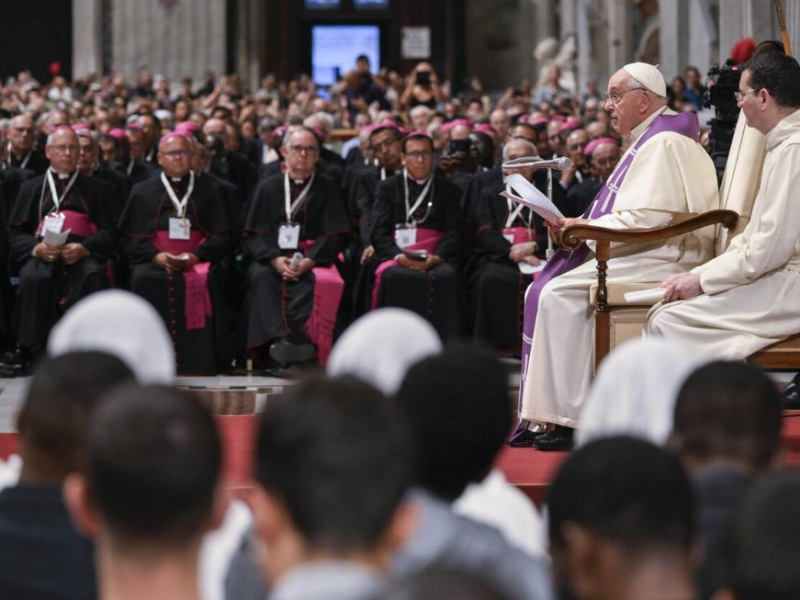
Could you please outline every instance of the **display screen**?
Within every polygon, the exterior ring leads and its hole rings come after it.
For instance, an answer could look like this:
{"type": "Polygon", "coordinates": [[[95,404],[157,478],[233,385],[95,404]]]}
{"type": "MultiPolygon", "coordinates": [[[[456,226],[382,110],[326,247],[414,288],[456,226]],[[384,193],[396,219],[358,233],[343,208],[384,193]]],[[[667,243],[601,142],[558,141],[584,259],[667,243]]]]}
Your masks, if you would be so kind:
{"type": "Polygon", "coordinates": [[[340,0],[305,0],[305,5],[306,9],[335,9],[339,8],[341,3],[340,0]]]}
{"type": "Polygon", "coordinates": [[[369,58],[371,68],[373,72],[377,71],[380,64],[380,28],[376,25],[317,25],[312,27],[312,79],[317,85],[326,86],[335,83],[345,72],[354,68],[357,56],[364,55],[369,58]]]}

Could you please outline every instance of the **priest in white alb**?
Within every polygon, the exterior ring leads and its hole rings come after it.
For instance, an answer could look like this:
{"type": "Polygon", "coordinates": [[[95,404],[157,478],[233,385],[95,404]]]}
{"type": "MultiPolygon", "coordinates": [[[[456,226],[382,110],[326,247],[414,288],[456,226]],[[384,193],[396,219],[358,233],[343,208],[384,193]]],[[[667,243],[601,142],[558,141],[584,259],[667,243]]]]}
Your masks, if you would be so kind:
{"type": "MultiPolygon", "coordinates": [[[[610,79],[605,104],[615,130],[622,136],[630,136],[630,145],[615,169],[583,216],[578,219],[561,219],[557,227],[586,223],[611,229],[654,228],[668,225],[687,213],[701,213],[718,207],[718,194],[716,174],[713,162],[699,143],[699,125],[695,113],[676,113],[667,108],[665,79],[656,67],[643,63],[631,63],[618,70],[610,79]]],[[[520,389],[520,427],[511,441],[512,445],[532,445],[541,449],[568,449],[591,381],[593,357],[593,316],[589,301],[589,288],[596,280],[596,262],[591,248],[585,245],[574,252],[559,250],[527,292],[520,389]]],[[[671,274],[684,272],[710,259],[713,254],[713,228],[706,229],[664,241],[645,244],[612,244],[608,272],[609,282],[660,282],[671,274]]]]}

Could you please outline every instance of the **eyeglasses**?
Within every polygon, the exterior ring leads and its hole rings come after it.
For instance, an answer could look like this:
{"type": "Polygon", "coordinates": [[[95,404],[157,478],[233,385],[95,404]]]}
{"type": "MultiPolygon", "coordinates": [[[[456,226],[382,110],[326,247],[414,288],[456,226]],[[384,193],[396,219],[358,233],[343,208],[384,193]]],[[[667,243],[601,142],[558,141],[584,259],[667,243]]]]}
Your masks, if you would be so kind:
{"type": "Polygon", "coordinates": [[[738,91],[738,90],[734,92],[734,96],[737,102],[742,102],[747,93],[761,91],[759,90],[763,88],[753,88],[743,91],[738,91]]]}
{"type": "Polygon", "coordinates": [[[75,145],[51,145],[50,148],[62,154],[69,152],[74,153],[78,153],[80,150],[79,146],[75,145]]]}
{"type": "Polygon", "coordinates": [[[182,158],[187,157],[191,154],[191,150],[172,150],[174,151],[159,152],[164,156],[170,159],[182,158]]]}
{"type": "Polygon", "coordinates": [[[303,153],[310,154],[315,154],[319,149],[315,146],[300,146],[294,145],[289,147],[290,152],[297,154],[301,154],[303,153]]]}
{"type": "Polygon", "coordinates": [[[629,92],[641,90],[646,90],[642,87],[635,87],[624,91],[620,92],[609,93],[603,94],[603,98],[604,102],[611,100],[616,106],[621,101],[621,97],[629,92]]]}
{"type": "Polygon", "coordinates": [[[416,160],[429,160],[433,156],[433,152],[429,151],[412,151],[405,154],[405,156],[411,159],[416,160]]]}

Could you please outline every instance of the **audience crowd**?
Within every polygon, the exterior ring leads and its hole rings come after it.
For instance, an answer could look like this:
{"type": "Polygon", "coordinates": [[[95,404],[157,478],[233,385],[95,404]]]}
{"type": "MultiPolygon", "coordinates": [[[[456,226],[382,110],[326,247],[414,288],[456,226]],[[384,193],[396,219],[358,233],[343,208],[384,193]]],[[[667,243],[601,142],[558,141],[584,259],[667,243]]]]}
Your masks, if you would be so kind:
{"type": "MultiPolygon", "coordinates": [[[[759,370],[738,362],[699,363],[673,341],[649,340],[625,343],[603,363],[587,401],[576,450],[558,469],[541,511],[494,466],[514,426],[508,374],[497,352],[518,353],[523,295],[549,244],[543,222],[501,198],[506,176],[516,173],[547,194],[547,171],[527,168],[502,169],[504,159],[568,155],[574,166],[555,174],[552,197],[565,215],[580,215],[619,159],[622,141],[610,131],[602,100],[591,89],[577,99],[560,90],[557,70],[542,90],[511,89],[494,103],[482,96],[455,98],[428,63],[422,63],[405,79],[391,69],[374,76],[364,58],[325,96],[303,75],[284,85],[269,75],[252,94],[232,75],[217,83],[210,73],[198,90],[186,79],[176,95],[167,81],[142,72],[132,86],[118,76],[42,86],[25,73],[2,88],[2,248],[0,275],[7,373],[20,373],[22,361],[40,357],[18,418],[21,459],[0,467],[0,597],[12,599],[373,599],[786,600],[800,597],[797,475],[781,474],[781,402],[775,384],[759,370]],[[223,372],[245,357],[272,371],[315,358],[328,368],[269,399],[259,421],[250,486],[233,491],[225,486],[222,438],[209,408],[196,394],[173,387],[175,374],[223,372]],[[353,128],[356,136],[334,152],[338,128],[353,128]],[[3,472],[21,463],[18,476],[3,472]]],[[[696,69],[687,69],[686,80],[672,82],[675,109],[691,108],[702,94],[696,69]]]]}
{"type": "MultiPolygon", "coordinates": [[[[566,217],[581,215],[620,158],[622,142],[609,126],[609,115],[595,85],[571,96],[560,87],[557,67],[544,87],[533,91],[527,82],[494,97],[484,93],[479,80],[457,96],[428,63],[420,63],[405,77],[386,67],[374,74],[363,56],[337,86],[319,90],[305,74],[285,83],[268,74],[257,90],[248,90],[235,74],[217,78],[209,72],[199,86],[187,78],[178,85],[142,70],[131,83],[119,75],[87,76],[71,83],[58,76],[45,86],[24,71],[0,88],[0,202],[6,235],[0,244],[0,363],[7,374],[19,373],[44,350],[51,328],[78,299],[111,286],[130,290],[148,300],[162,316],[175,346],[179,374],[227,372],[251,359],[255,367],[279,373],[290,364],[314,359],[325,364],[334,340],[355,318],[381,305],[407,308],[427,318],[444,340],[475,338],[510,356],[519,353],[524,290],[541,267],[550,241],[540,217],[500,197],[508,175],[518,173],[547,195],[548,171],[530,168],[502,169],[501,162],[528,156],[569,156],[573,166],[553,174],[552,199],[566,217]]],[[[688,68],[685,95],[673,94],[670,101],[678,110],[696,108],[702,91],[697,69],[688,68]]]]}

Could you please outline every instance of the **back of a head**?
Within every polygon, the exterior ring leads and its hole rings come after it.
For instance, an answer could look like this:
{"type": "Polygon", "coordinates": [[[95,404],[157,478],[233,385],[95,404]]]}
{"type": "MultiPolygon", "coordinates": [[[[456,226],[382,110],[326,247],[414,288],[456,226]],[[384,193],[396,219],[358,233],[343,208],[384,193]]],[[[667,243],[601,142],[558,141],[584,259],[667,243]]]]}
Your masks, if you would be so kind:
{"type": "Polygon", "coordinates": [[[98,410],[90,431],[87,475],[90,497],[115,539],[128,545],[146,548],[181,548],[198,540],[210,523],[221,467],[221,447],[213,417],[196,396],[187,392],[160,386],[131,386],[113,393],[98,410]]]}
{"type": "Polygon", "coordinates": [[[431,567],[396,582],[381,596],[382,600],[439,600],[443,598],[457,598],[461,600],[510,600],[509,596],[473,574],[443,567],[431,567]]]}
{"type": "Polygon", "coordinates": [[[350,326],[336,342],[327,364],[327,371],[331,376],[351,375],[374,386],[387,395],[395,394],[409,367],[426,356],[438,353],[442,346],[438,335],[430,323],[415,313],[402,308],[381,308],[363,316],[350,326]]]}
{"type": "Polygon", "coordinates": [[[70,471],[84,471],[86,442],[93,414],[99,401],[111,388],[134,381],[134,374],[119,358],[100,352],[72,352],[53,358],[49,358],[40,363],[32,379],[19,416],[18,428],[22,437],[26,470],[57,483],[70,471]]]}
{"type": "Polygon", "coordinates": [[[256,454],[256,479],[265,491],[282,503],[290,516],[294,527],[310,549],[335,553],[370,551],[376,547],[400,504],[412,478],[413,458],[410,436],[401,411],[374,388],[351,377],[311,380],[297,384],[286,394],[268,402],[261,422],[256,454]]]}
{"type": "Polygon", "coordinates": [[[678,459],[664,450],[644,440],[623,436],[600,439],[585,445],[569,457],[558,472],[549,490],[548,498],[550,546],[555,550],[565,547],[565,525],[574,524],[592,532],[601,539],[615,545],[632,558],[644,552],[675,551],[689,553],[694,533],[694,501],[692,487],[678,459]]]}
{"type": "Polygon", "coordinates": [[[746,495],[724,537],[722,551],[722,585],[731,591],[735,600],[795,600],[800,597],[800,571],[796,568],[800,558],[800,479],[796,473],[756,483],[746,495]]]}
{"type": "Polygon", "coordinates": [[[688,464],[699,466],[718,460],[738,461],[746,468],[758,471],[767,469],[780,447],[781,412],[779,393],[774,383],[760,370],[742,363],[717,361],[703,366],[692,373],[680,389],[675,406],[674,427],[669,446],[688,464]]]}
{"type": "Polygon", "coordinates": [[[450,501],[459,497],[469,483],[482,480],[490,470],[493,462],[508,436],[512,425],[512,412],[508,389],[508,379],[506,371],[494,354],[486,350],[468,346],[454,346],[446,349],[442,354],[425,359],[410,369],[396,397],[399,403],[408,416],[417,445],[419,485],[441,498],[450,501]]]}
{"type": "Polygon", "coordinates": [[[603,362],[594,381],[582,415],[576,437],[578,446],[603,437],[629,435],[646,439],[658,445],[663,445],[672,427],[675,399],[681,384],[698,362],[682,347],[670,341],[658,338],[649,338],[641,340],[629,341],[616,348],[603,362]]]}

